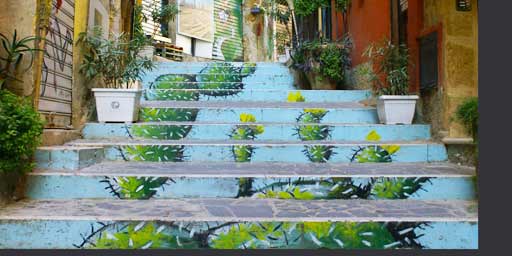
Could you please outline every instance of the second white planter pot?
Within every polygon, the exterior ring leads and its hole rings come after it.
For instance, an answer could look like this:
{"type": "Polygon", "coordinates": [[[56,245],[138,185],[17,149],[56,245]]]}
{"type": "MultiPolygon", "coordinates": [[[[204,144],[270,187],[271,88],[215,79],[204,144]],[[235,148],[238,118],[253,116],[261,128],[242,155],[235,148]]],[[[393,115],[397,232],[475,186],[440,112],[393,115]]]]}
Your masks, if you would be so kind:
{"type": "Polygon", "coordinates": [[[138,89],[112,89],[96,88],[92,89],[96,100],[96,106],[98,118],[98,121],[102,123],[107,122],[119,122],[132,123],[137,121],[142,90],[138,89]]]}
{"type": "Polygon", "coordinates": [[[383,95],[378,98],[377,107],[378,115],[381,123],[386,124],[411,124],[413,120],[415,112],[416,103],[419,98],[417,95],[406,95],[402,96],[388,95],[383,95]]]}

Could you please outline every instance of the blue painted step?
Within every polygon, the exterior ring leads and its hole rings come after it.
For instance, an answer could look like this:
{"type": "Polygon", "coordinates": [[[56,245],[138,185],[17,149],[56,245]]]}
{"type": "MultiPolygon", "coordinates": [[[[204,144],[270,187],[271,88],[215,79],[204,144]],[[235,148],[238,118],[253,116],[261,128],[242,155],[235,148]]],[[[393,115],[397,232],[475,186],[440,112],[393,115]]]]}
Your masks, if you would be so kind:
{"type": "Polygon", "coordinates": [[[293,123],[230,123],[188,122],[154,122],[150,123],[122,124],[109,124],[87,123],[82,132],[85,139],[139,138],[142,139],[162,139],[177,140],[185,138],[192,140],[217,140],[228,139],[232,136],[234,129],[250,126],[263,126],[264,132],[256,137],[255,140],[272,140],[297,141],[301,138],[298,134],[298,128],[304,127],[319,132],[323,130],[328,130],[329,136],[324,140],[342,140],[363,141],[367,139],[368,135],[373,132],[377,133],[380,137],[382,141],[391,141],[430,140],[430,126],[426,125],[386,125],[364,124],[306,124],[308,125],[293,123]]]}
{"type": "Polygon", "coordinates": [[[263,102],[268,101],[285,102],[289,94],[299,92],[306,98],[308,102],[357,102],[366,100],[371,96],[371,92],[364,90],[339,90],[333,91],[311,90],[267,90],[261,89],[247,90],[216,90],[206,89],[202,90],[198,89],[147,89],[144,96],[144,100],[173,100],[190,101],[191,97],[197,97],[194,95],[198,95],[198,101],[256,101],[263,102]],[[220,97],[209,96],[214,92],[230,96],[220,97]],[[240,92],[234,95],[233,92],[240,92]]]}
{"type": "Polygon", "coordinates": [[[36,150],[35,159],[37,168],[62,170],[63,169],[76,170],[82,168],[101,162],[104,157],[104,151],[102,147],[80,147],[58,146],[53,146],[51,147],[40,147],[36,150]]]}
{"type": "Polygon", "coordinates": [[[150,140],[123,140],[119,141],[111,140],[81,140],[67,143],[72,146],[105,146],[106,159],[113,160],[160,162],[180,162],[184,161],[191,162],[216,161],[239,162],[286,162],[297,163],[320,162],[436,162],[448,160],[445,145],[425,142],[388,142],[384,143],[374,142],[321,141],[295,142],[255,141],[226,140],[216,141],[203,140],[199,141],[185,140],[178,141],[150,140]]]}
{"type": "Polygon", "coordinates": [[[27,179],[26,196],[31,199],[78,199],[83,198],[128,199],[175,198],[240,198],[244,197],[306,200],[321,199],[366,199],[373,200],[396,199],[423,200],[475,200],[474,169],[446,164],[399,164],[395,163],[381,164],[320,164],[252,163],[241,164],[217,163],[116,163],[112,162],[96,165],[74,172],[41,170],[30,174],[27,179]]]}
{"type": "Polygon", "coordinates": [[[148,122],[165,121],[196,121],[209,122],[213,121],[234,122],[239,122],[242,114],[251,114],[259,122],[296,122],[299,117],[303,116],[305,112],[318,110],[322,112],[321,122],[330,123],[368,123],[373,124],[378,123],[378,116],[375,108],[367,107],[361,104],[348,102],[334,103],[297,103],[275,102],[200,102],[178,101],[149,101],[141,103],[142,107],[141,111],[140,120],[148,122]]]}
{"type": "Polygon", "coordinates": [[[478,248],[478,223],[477,204],[471,201],[375,200],[337,200],[317,201],[244,199],[140,200],[26,200],[4,208],[0,213],[0,248],[55,249],[87,248],[92,249],[170,249],[193,248],[228,249],[267,249],[271,248],[326,249],[370,249],[474,249],[478,248]],[[264,235],[259,239],[253,239],[252,231],[264,235]]]}

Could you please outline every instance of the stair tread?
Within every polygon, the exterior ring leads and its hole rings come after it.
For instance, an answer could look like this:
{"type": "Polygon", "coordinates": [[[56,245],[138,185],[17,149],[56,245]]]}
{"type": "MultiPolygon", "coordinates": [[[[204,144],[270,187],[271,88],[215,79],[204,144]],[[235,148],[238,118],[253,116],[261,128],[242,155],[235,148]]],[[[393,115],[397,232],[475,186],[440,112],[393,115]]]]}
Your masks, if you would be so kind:
{"type": "Polygon", "coordinates": [[[241,102],[217,101],[145,101],[141,103],[141,107],[148,108],[209,108],[222,109],[245,108],[267,108],[290,109],[314,108],[331,109],[375,109],[372,107],[368,107],[363,104],[356,102],[283,102],[255,102],[245,101],[241,102]]]}
{"type": "MultiPolygon", "coordinates": [[[[129,125],[133,126],[154,125],[158,126],[173,125],[190,125],[194,126],[209,125],[234,125],[232,126],[241,125],[254,125],[277,126],[296,126],[300,125],[325,126],[325,125],[332,126],[357,127],[428,127],[431,125],[425,124],[418,124],[396,125],[382,124],[360,123],[335,123],[331,122],[313,123],[283,122],[260,122],[248,123],[224,121],[161,121],[153,121],[151,122],[140,122],[129,124],[129,125]]],[[[126,126],[126,124],[122,123],[106,123],[106,125],[126,126]]],[[[105,124],[99,123],[88,123],[85,125],[103,125],[105,124]]]]}
{"type": "Polygon", "coordinates": [[[352,178],[365,177],[474,177],[475,173],[475,168],[446,163],[317,163],[299,164],[278,162],[266,163],[245,163],[223,162],[182,162],[174,163],[168,162],[164,163],[118,162],[104,162],[78,170],[37,170],[29,175],[98,176],[126,176],[149,177],[167,177],[176,178],[187,177],[208,178],[251,177],[255,178],[290,177],[348,177],[352,178]]]}
{"type": "Polygon", "coordinates": [[[375,221],[384,222],[398,221],[403,222],[420,222],[431,221],[448,222],[457,221],[478,222],[478,206],[476,201],[448,200],[427,201],[395,200],[328,200],[306,201],[296,200],[250,199],[243,199],[180,199],[136,200],[96,199],[62,200],[23,200],[7,206],[0,213],[0,220],[83,220],[106,221],[301,221],[350,221],[371,222],[375,221]]]}
{"type": "Polygon", "coordinates": [[[192,140],[188,139],[176,140],[135,139],[123,138],[114,138],[112,139],[82,139],[69,142],[65,145],[74,146],[82,145],[85,146],[108,146],[131,145],[197,145],[218,146],[241,145],[273,146],[291,146],[314,145],[327,145],[350,146],[381,145],[423,145],[427,144],[432,145],[437,145],[441,143],[425,140],[403,141],[386,141],[382,142],[372,141],[339,141],[335,140],[327,141],[329,140],[313,141],[290,141],[268,140],[198,140],[192,140]]]}

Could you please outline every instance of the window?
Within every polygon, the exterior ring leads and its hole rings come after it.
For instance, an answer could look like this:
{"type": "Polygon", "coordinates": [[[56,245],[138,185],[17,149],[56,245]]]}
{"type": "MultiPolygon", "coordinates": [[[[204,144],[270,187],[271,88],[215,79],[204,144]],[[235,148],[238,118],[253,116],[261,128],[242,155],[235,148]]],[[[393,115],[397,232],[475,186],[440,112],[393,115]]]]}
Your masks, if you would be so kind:
{"type": "Polygon", "coordinates": [[[434,31],[420,39],[420,90],[426,89],[433,88],[437,87],[438,83],[438,32],[434,31]]]}

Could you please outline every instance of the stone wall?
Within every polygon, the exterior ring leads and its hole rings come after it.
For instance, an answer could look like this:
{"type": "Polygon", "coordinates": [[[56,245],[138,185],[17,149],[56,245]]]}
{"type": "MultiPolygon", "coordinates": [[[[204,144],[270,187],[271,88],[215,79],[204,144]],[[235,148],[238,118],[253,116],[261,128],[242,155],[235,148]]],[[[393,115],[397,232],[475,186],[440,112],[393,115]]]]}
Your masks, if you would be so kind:
{"type": "Polygon", "coordinates": [[[244,34],[243,39],[244,57],[244,61],[249,62],[266,62],[274,60],[274,27],[273,20],[268,16],[264,14],[251,14],[251,9],[255,3],[260,3],[260,0],[246,0],[243,4],[243,30],[244,34]]]}
{"type": "Polygon", "coordinates": [[[437,26],[441,32],[441,44],[440,82],[438,88],[430,91],[421,93],[422,101],[420,105],[420,112],[425,121],[432,123],[435,135],[448,139],[470,137],[458,122],[454,120],[454,114],[457,107],[468,97],[478,95],[478,27],[477,0],[472,0],[472,11],[468,12],[463,12],[457,11],[452,1],[424,0],[424,15],[423,30],[427,31],[437,26]]]}

